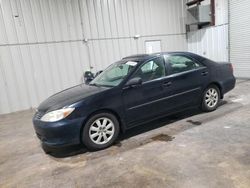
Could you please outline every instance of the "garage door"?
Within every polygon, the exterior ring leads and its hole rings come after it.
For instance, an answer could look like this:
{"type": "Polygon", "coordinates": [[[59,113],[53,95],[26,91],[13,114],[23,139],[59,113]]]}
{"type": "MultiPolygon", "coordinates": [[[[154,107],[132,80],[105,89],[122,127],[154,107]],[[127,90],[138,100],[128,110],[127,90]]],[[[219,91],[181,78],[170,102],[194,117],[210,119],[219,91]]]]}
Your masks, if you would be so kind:
{"type": "Polygon", "coordinates": [[[229,25],[230,47],[230,61],[233,63],[235,75],[238,77],[246,78],[250,78],[250,0],[230,0],[229,9],[230,16],[229,17],[229,25]]]}

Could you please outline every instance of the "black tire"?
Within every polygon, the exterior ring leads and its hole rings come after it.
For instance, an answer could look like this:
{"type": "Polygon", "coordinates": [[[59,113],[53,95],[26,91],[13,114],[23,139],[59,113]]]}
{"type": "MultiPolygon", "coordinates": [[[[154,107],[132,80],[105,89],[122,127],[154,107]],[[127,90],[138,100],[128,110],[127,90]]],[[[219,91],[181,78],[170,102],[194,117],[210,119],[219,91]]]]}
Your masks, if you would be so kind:
{"type": "Polygon", "coordinates": [[[52,148],[44,144],[41,144],[42,148],[46,155],[47,154],[51,154],[54,150],[54,148],[52,148]]]}
{"type": "MultiPolygon", "coordinates": [[[[112,145],[117,138],[119,134],[120,130],[119,122],[116,117],[113,114],[109,113],[99,113],[90,117],[84,126],[82,131],[82,135],[81,138],[82,142],[88,149],[93,150],[99,150],[104,149],[112,145]],[[110,120],[113,124],[114,132],[112,137],[107,143],[99,144],[95,143],[90,137],[90,127],[98,120],[103,118],[106,118],[110,120]]],[[[102,139],[104,139],[103,136],[102,139]]],[[[97,133],[96,131],[95,133],[97,133]]],[[[98,135],[97,137],[99,137],[98,135]]]]}
{"type": "Polygon", "coordinates": [[[220,101],[221,95],[219,88],[215,85],[211,85],[207,87],[203,93],[202,97],[202,101],[201,106],[202,111],[206,112],[210,112],[216,110],[218,106],[220,101]],[[206,103],[206,99],[208,99],[207,95],[209,91],[215,91],[217,94],[217,102],[213,105],[209,105],[207,101],[206,103]]]}

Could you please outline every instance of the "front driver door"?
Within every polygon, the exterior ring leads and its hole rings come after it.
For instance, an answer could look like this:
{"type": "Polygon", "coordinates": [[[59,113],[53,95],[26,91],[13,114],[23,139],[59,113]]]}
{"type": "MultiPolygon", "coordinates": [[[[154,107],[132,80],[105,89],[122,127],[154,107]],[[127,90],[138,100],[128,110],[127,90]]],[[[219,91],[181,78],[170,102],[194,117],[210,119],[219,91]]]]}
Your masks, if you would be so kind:
{"type": "Polygon", "coordinates": [[[126,119],[130,127],[144,120],[149,119],[162,112],[164,108],[160,100],[164,98],[164,87],[163,87],[166,71],[164,59],[162,57],[158,57],[149,61],[148,61],[141,65],[131,78],[139,77],[143,80],[142,85],[135,87],[123,88],[123,101],[125,109],[126,119]]]}

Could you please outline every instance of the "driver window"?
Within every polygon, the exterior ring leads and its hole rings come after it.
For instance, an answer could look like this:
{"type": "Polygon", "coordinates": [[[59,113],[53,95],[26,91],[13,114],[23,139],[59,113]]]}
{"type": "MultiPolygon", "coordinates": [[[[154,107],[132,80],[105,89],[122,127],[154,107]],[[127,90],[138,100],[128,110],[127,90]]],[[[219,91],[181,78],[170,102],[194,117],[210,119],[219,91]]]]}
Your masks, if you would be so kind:
{"type": "Polygon", "coordinates": [[[164,77],[165,75],[165,67],[163,58],[160,57],[152,60],[148,62],[147,62],[139,68],[133,77],[139,77],[141,78],[143,82],[145,82],[159,78],[164,77]]]}

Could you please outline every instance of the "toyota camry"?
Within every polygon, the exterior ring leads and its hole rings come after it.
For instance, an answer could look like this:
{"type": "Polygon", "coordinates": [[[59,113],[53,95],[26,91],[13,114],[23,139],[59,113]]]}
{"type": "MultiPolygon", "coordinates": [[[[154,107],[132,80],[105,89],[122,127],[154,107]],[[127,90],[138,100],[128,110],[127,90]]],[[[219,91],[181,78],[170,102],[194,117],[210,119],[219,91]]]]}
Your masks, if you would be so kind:
{"type": "Polygon", "coordinates": [[[39,105],[33,119],[34,128],[37,135],[43,144],[52,147],[58,147],[83,143],[88,149],[95,150],[103,149],[112,145],[120,133],[124,133],[128,129],[152,120],[190,108],[197,107],[206,112],[214,111],[218,106],[225,93],[233,89],[235,85],[235,79],[233,75],[233,69],[231,63],[218,63],[195,54],[186,52],[170,52],[166,53],[148,54],[137,55],[126,57],[111,65],[91,81],[88,85],[82,84],[75,86],[60,92],[50,97],[39,105]]]}

